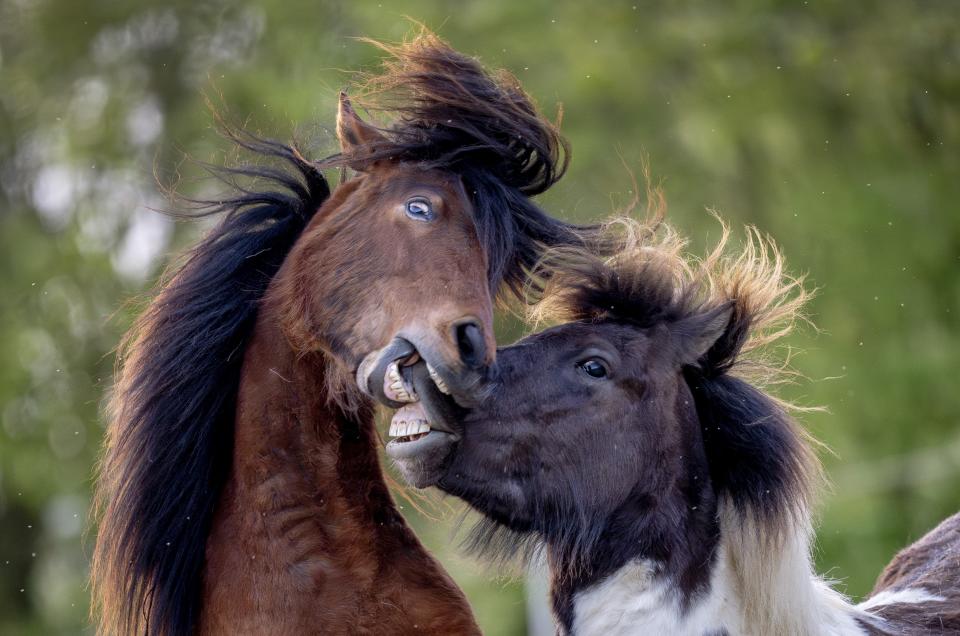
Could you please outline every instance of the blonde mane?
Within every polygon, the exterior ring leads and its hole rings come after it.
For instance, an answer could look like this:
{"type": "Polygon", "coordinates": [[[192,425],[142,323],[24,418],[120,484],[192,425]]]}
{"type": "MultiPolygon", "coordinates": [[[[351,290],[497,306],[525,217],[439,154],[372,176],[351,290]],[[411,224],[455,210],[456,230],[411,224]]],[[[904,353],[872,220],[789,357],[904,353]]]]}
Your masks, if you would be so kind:
{"type": "MultiPolygon", "coordinates": [[[[796,276],[787,271],[782,252],[772,239],[753,226],[746,226],[742,246],[734,250],[731,228],[716,212],[710,212],[721,228],[720,237],[704,257],[689,253],[689,241],[664,219],[664,203],[659,190],[654,191],[644,219],[620,215],[606,222],[598,240],[599,250],[566,246],[548,249],[535,268],[526,287],[527,317],[534,326],[572,321],[596,322],[610,320],[638,323],[680,319],[729,304],[733,308],[727,333],[699,364],[706,374],[731,373],[761,388],[792,381],[797,374],[789,368],[791,351],[778,355],[777,347],[799,322],[811,324],[803,311],[814,292],[804,287],[805,275],[796,276]]],[[[791,409],[799,407],[780,401],[791,409]]]]}

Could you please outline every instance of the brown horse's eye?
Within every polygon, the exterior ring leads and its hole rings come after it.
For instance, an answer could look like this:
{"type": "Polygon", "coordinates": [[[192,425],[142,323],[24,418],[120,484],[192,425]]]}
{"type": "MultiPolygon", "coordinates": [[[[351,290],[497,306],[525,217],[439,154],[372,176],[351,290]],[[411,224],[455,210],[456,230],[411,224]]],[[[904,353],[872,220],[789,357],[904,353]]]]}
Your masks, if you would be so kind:
{"type": "Polygon", "coordinates": [[[422,197],[414,197],[407,201],[405,205],[406,214],[411,218],[420,221],[428,222],[434,220],[435,215],[430,201],[422,197]]]}
{"type": "Polygon", "coordinates": [[[595,359],[589,359],[578,364],[579,367],[588,375],[594,378],[600,379],[606,377],[608,373],[607,367],[602,361],[595,359]]]}

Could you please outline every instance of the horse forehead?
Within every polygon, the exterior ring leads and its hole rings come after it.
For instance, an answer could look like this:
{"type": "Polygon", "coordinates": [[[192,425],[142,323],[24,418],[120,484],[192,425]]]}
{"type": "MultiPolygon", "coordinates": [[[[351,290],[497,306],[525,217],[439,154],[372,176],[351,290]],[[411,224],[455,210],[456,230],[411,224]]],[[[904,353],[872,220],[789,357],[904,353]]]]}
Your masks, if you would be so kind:
{"type": "Polygon", "coordinates": [[[650,338],[646,331],[632,326],[609,322],[593,323],[573,322],[556,326],[524,339],[533,342],[540,342],[548,346],[553,345],[567,345],[573,347],[588,347],[592,344],[605,344],[614,346],[619,352],[624,353],[629,350],[641,351],[649,345],[650,338]]]}
{"type": "Polygon", "coordinates": [[[643,377],[646,381],[661,380],[668,381],[679,369],[673,362],[672,343],[663,337],[662,330],[611,322],[592,323],[572,322],[552,327],[524,338],[506,349],[517,349],[513,352],[532,365],[544,360],[553,354],[595,348],[602,350],[611,348],[615,351],[620,375],[643,377]]]}
{"type": "Polygon", "coordinates": [[[380,171],[371,173],[371,180],[381,184],[384,191],[389,194],[400,194],[413,190],[426,188],[434,191],[445,198],[460,199],[465,192],[462,186],[459,176],[449,171],[433,168],[429,168],[407,163],[394,163],[380,171]]]}

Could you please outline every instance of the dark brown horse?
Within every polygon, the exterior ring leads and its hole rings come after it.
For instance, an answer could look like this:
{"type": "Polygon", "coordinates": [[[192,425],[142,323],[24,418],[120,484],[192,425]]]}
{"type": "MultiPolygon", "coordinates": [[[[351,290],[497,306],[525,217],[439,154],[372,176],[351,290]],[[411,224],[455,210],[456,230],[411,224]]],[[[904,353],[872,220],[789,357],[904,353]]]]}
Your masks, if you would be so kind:
{"type": "Polygon", "coordinates": [[[280,161],[280,168],[263,166],[230,169],[227,177],[259,177],[258,187],[242,189],[201,212],[224,212],[224,219],[165,281],[124,342],[98,488],[99,528],[92,570],[95,619],[102,634],[470,634],[478,630],[462,593],[412,534],[391,499],[378,462],[371,394],[397,406],[416,397],[395,390],[406,365],[425,359],[441,385],[465,405],[493,361],[492,302],[500,285],[516,290],[545,245],[578,244],[593,230],[566,225],[545,215],[528,199],[556,182],[566,166],[565,142],[508,74],[493,75],[428,33],[407,44],[390,48],[385,71],[364,86],[395,114],[395,124],[383,129],[361,121],[342,95],[336,127],[343,152],[317,163],[307,162],[296,149],[239,134],[234,138],[248,150],[280,161]],[[356,173],[331,193],[321,169],[350,169],[356,173]]]}
{"type": "Polygon", "coordinates": [[[895,558],[866,602],[854,606],[812,571],[810,499],[820,470],[806,437],[779,403],[747,380],[762,378],[758,347],[786,333],[806,297],[799,281],[786,276],[777,248],[752,232],[746,251],[732,257],[723,255],[727,232],[717,250],[701,261],[683,256],[684,243],[670,229],[626,223],[629,238],[621,254],[611,261],[569,251],[561,257],[539,309],[566,322],[498,351],[498,373],[477,390],[486,400],[464,414],[418,373],[413,373],[411,389],[422,399],[397,416],[410,419],[413,409],[431,426],[452,432],[422,454],[403,436],[387,446],[409,480],[418,486],[434,485],[467,501],[494,523],[475,535],[479,544],[509,550],[542,543],[551,569],[553,606],[562,633],[583,636],[645,635],[702,636],[800,636],[960,634],[960,515],[954,516],[895,558]]]}

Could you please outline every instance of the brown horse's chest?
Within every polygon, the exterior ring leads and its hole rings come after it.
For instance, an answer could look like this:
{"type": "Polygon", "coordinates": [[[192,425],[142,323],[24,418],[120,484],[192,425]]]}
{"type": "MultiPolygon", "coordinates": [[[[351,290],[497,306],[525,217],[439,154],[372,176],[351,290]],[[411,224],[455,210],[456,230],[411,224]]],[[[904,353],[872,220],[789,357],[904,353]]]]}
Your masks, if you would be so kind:
{"type": "MultiPolygon", "coordinates": [[[[232,472],[221,499],[208,537],[200,634],[269,634],[279,636],[313,634],[479,634],[466,599],[448,576],[420,544],[397,511],[383,482],[372,436],[372,421],[351,430],[365,432],[352,441],[328,432],[339,428],[338,420],[323,411],[320,403],[278,402],[275,396],[305,394],[291,390],[283,378],[298,378],[295,370],[279,367],[278,374],[252,372],[241,385],[232,472]]],[[[251,369],[277,369],[277,365],[255,358],[251,369]]]]}
{"type": "MultiPolygon", "coordinates": [[[[208,550],[205,600],[200,634],[275,634],[279,636],[308,634],[357,635],[409,634],[438,635],[479,633],[466,600],[452,582],[423,550],[408,550],[394,559],[375,560],[369,556],[373,551],[362,545],[324,544],[320,539],[290,544],[286,551],[280,545],[258,556],[252,553],[244,557],[248,543],[234,533],[231,551],[214,547],[208,550]],[[310,545],[310,552],[299,552],[310,545]]],[[[229,535],[238,529],[226,521],[211,538],[224,540],[211,546],[224,545],[229,535]]],[[[354,538],[367,534],[363,529],[353,528],[354,538]]]]}

